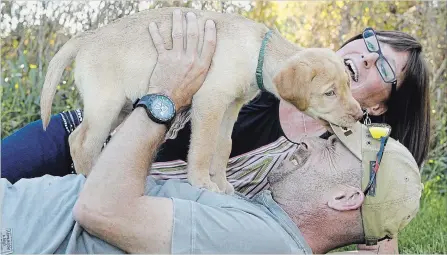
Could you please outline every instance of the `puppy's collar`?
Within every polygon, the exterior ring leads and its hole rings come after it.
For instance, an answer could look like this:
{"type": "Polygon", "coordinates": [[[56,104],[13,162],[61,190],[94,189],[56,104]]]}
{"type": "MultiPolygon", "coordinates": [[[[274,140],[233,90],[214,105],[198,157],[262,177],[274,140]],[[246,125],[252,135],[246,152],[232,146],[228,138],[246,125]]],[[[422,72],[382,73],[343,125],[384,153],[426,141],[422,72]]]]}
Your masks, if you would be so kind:
{"type": "Polygon", "coordinates": [[[256,70],[256,78],[257,84],[260,90],[264,92],[268,92],[267,91],[265,88],[263,80],[263,67],[265,52],[265,48],[267,44],[268,41],[272,35],[272,30],[270,30],[265,34],[260,50],[258,60],[258,64],[256,70]]]}

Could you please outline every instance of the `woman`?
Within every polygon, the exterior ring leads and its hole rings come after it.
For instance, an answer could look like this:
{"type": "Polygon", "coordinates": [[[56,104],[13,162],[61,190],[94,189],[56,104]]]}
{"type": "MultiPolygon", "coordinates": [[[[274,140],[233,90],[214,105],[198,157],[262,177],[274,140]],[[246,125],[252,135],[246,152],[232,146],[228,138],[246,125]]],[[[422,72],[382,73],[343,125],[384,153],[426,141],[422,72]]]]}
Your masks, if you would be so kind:
{"type": "MultiPolygon", "coordinates": [[[[373,122],[387,123],[392,126],[391,136],[402,143],[409,149],[420,167],[428,153],[430,130],[429,70],[421,54],[422,46],[412,37],[406,33],[395,31],[381,31],[376,33],[384,54],[396,74],[397,84],[394,92],[392,83],[385,82],[376,68],[377,60],[380,54],[368,51],[362,39],[362,33],[348,40],[337,52],[351,66],[347,69],[352,70],[352,63],[358,74],[356,80],[351,80],[352,93],[363,109],[367,110],[373,122]]],[[[280,119],[285,120],[281,123],[286,134],[295,137],[308,133],[315,134],[323,132],[322,127],[317,125],[316,121],[294,110],[284,102],[280,103],[280,119]]]]}

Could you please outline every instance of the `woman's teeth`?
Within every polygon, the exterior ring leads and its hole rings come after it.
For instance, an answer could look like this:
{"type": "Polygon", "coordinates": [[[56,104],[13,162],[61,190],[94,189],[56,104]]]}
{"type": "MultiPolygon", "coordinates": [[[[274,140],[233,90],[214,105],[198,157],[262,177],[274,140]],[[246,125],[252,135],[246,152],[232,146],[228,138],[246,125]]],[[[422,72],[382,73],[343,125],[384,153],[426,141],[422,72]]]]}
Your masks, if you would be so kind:
{"type": "Polygon", "coordinates": [[[358,70],[354,64],[352,60],[346,58],[344,62],[346,66],[347,66],[350,73],[352,79],[356,82],[358,82],[358,76],[359,78],[358,70]]]}

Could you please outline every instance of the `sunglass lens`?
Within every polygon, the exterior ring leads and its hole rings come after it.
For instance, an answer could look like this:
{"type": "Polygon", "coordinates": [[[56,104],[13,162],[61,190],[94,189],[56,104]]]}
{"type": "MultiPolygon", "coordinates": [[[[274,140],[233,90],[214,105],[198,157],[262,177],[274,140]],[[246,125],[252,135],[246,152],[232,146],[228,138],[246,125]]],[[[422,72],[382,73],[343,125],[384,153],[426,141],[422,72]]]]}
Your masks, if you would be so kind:
{"type": "Polygon", "coordinates": [[[379,46],[378,42],[376,38],[373,33],[373,35],[368,37],[364,37],[364,39],[366,43],[367,47],[370,52],[375,52],[379,51],[379,46]]]}
{"type": "Polygon", "coordinates": [[[395,75],[390,65],[385,59],[381,58],[379,58],[376,63],[378,70],[382,77],[385,82],[391,82],[395,80],[395,75]]]}

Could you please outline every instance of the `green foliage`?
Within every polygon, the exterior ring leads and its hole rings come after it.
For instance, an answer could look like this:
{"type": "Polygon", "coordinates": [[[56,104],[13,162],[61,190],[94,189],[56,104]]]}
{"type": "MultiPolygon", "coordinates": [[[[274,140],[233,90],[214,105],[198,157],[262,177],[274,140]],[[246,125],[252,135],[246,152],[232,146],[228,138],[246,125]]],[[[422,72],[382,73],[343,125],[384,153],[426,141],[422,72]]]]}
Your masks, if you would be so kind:
{"type": "MultiPolygon", "coordinates": [[[[40,110],[39,102],[41,87],[43,83],[48,62],[58,49],[68,39],[62,39],[57,36],[55,32],[46,27],[44,32],[47,36],[39,38],[33,34],[32,29],[28,29],[19,35],[12,35],[2,39],[2,47],[1,51],[2,61],[1,87],[0,88],[2,107],[1,117],[2,123],[2,128],[1,137],[9,136],[16,129],[21,127],[25,124],[40,118],[39,112],[40,110]]],[[[73,66],[69,66],[63,76],[58,87],[54,102],[53,112],[58,112],[71,109],[75,109],[80,107],[78,92],[75,88],[73,76],[70,72],[73,66]]]]}
{"type": "MultiPolygon", "coordinates": [[[[429,157],[421,171],[425,189],[420,213],[402,233],[399,239],[401,253],[446,253],[446,232],[447,150],[447,85],[446,58],[447,46],[446,29],[447,5],[442,1],[279,1],[272,2],[186,1],[154,1],[142,2],[135,0],[128,1],[106,1],[76,2],[60,1],[31,2],[2,1],[1,6],[1,79],[0,79],[2,139],[24,125],[40,118],[39,97],[48,64],[52,57],[69,38],[75,33],[97,28],[124,16],[149,8],[158,8],[168,6],[180,6],[224,12],[236,13],[278,29],[285,38],[304,47],[326,47],[336,50],[349,38],[359,33],[368,25],[378,30],[401,30],[418,38],[424,47],[424,53],[431,70],[430,77],[431,81],[432,133],[429,157]],[[39,16],[29,9],[41,9],[39,16]]],[[[58,87],[53,106],[53,113],[82,107],[78,91],[74,87],[73,65],[67,67],[58,87]]]]}
{"type": "Polygon", "coordinates": [[[411,253],[442,254],[447,254],[447,197],[434,192],[431,190],[427,191],[427,185],[425,185],[425,190],[424,195],[421,200],[421,208],[417,216],[399,235],[399,252],[404,254],[411,253]]]}

